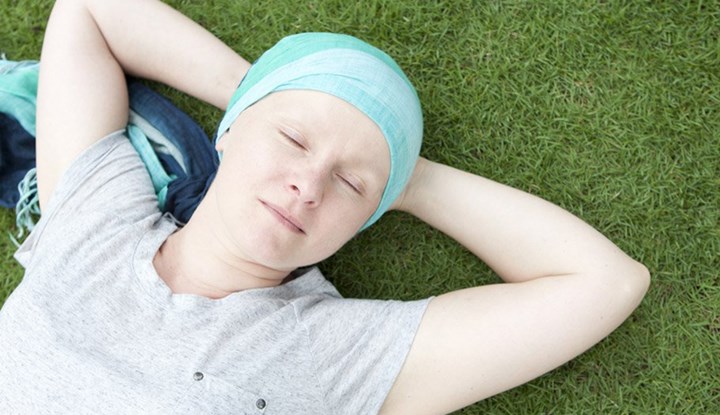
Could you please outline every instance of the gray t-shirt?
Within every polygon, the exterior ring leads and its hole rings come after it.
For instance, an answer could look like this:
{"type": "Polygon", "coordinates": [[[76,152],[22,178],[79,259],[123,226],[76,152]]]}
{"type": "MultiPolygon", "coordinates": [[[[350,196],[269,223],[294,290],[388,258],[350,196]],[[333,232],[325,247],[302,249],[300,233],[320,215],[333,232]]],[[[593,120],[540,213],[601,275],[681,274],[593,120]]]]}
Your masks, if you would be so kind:
{"type": "Polygon", "coordinates": [[[379,410],[403,364],[430,298],[412,302],[344,299],[316,267],[278,287],[246,290],[215,300],[190,294],[173,294],[156,273],[151,261],[162,242],[177,228],[171,216],[160,214],[147,171],[127,139],[116,132],[88,149],[67,169],[36,228],[15,255],[26,270],[24,278],[0,311],[0,414],[191,414],[375,414],[379,410]]]}

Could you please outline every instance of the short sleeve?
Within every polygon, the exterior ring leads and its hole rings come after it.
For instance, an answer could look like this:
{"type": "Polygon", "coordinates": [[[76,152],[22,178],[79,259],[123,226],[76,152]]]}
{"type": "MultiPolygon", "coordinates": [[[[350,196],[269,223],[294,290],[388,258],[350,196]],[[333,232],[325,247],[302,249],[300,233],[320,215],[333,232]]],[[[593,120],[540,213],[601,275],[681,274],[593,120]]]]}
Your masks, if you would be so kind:
{"type": "Polygon", "coordinates": [[[158,212],[157,199],[148,173],[142,161],[123,131],[117,131],[103,138],[82,152],[68,167],[58,182],[47,204],[43,209],[40,220],[14,256],[25,268],[30,260],[34,249],[43,239],[43,235],[59,225],[66,226],[74,224],[81,229],[84,225],[84,219],[88,214],[101,215],[113,220],[128,223],[136,222],[158,212]]]}
{"type": "Polygon", "coordinates": [[[314,359],[317,366],[318,380],[325,387],[330,413],[376,414],[382,406],[404,363],[431,297],[426,299],[414,301],[394,301],[351,299],[327,297],[304,310],[300,318],[308,330],[314,359]]]}

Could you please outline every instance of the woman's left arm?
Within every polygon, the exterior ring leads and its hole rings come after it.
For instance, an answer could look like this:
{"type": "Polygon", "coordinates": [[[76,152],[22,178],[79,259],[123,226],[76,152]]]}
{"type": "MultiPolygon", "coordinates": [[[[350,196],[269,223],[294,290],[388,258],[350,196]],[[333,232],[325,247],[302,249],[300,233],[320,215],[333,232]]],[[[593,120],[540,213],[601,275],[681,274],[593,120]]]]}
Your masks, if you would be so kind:
{"type": "Polygon", "coordinates": [[[484,261],[508,284],[480,286],[447,293],[431,300],[405,364],[383,407],[383,413],[447,413],[531,380],[575,357],[602,339],[623,322],[641,301],[648,287],[649,275],[646,268],[628,256],[595,229],[563,209],[537,197],[494,181],[421,158],[406,191],[394,207],[414,215],[458,241],[484,261]]]}

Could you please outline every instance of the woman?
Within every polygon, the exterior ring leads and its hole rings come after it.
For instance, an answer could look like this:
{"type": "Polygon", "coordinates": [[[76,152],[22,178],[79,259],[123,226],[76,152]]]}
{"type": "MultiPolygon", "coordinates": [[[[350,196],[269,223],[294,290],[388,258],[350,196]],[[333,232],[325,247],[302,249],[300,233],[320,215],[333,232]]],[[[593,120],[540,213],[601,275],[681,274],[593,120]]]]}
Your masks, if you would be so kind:
{"type": "Polygon", "coordinates": [[[187,413],[337,413],[430,414],[450,412],[533,379],[580,354],[614,330],[638,305],[649,285],[648,271],[588,225],[556,206],[515,189],[418,157],[419,108],[393,61],[361,42],[331,35],[341,46],[313,46],[314,34],[289,38],[267,53],[289,61],[269,64],[265,56],[253,67],[202,28],[158,1],[58,0],[52,12],[43,46],[38,101],[37,140],[38,188],[43,218],[16,256],[27,269],[22,283],[6,302],[0,315],[0,391],[2,413],[187,413]],[[329,256],[389,208],[409,212],[458,241],[492,267],[507,284],[474,287],[412,302],[342,299],[316,268],[304,268],[329,256]],[[163,82],[226,111],[215,146],[223,157],[216,178],[188,224],[180,229],[170,216],[160,214],[147,172],[123,134],[128,115],[125,73],[163,82]],[[371,66],[362,71],[332,66],[339,56],[371,66]],[[364,86],[347,93],[353,84],[332,71],[354,72],[364,86]],[[267,81],[290,64],[291,77],[267,81]],[[330,59],[308,64],[317,53],[330,59]],[[305,87],[306,76],[322,80],[305,87]],[[330,88],[325,76],[339,84],[330,88]]]}

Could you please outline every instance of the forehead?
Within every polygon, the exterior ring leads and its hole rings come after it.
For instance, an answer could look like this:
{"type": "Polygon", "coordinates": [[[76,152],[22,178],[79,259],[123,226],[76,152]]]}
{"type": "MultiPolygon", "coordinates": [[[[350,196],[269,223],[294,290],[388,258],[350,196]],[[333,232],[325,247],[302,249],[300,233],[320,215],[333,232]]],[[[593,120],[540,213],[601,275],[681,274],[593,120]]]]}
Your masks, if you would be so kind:
{"type": "Polygon", "coordinates": [[[294,116],[300,119],[296,121],[309,124],[312,128],[332,130],[343,130],[347,133],[357,132],[356,136],[362,134],[380,138],[384,141],[381,129],[370,118],[347,101],[324,92],[309,90],[286,90],[272,93],[263,99],[277,112],[281,115],[294,116]]]}

